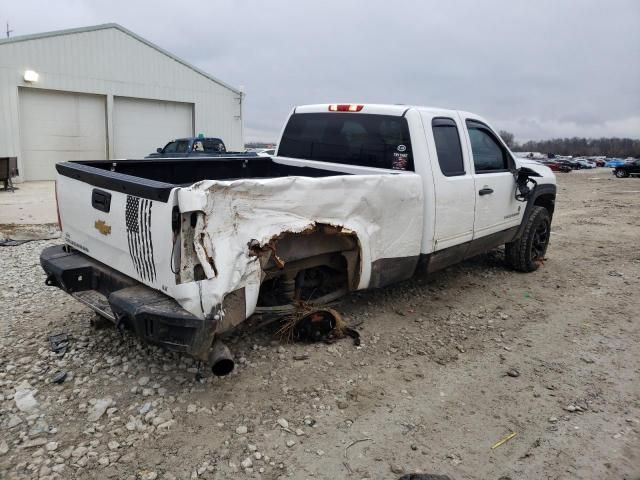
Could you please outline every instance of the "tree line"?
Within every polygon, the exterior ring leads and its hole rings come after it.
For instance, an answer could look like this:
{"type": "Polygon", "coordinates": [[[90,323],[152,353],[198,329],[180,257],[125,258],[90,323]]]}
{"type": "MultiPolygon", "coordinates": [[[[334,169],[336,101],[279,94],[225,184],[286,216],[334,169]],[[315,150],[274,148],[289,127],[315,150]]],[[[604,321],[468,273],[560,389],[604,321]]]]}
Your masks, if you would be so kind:
{"type": "Polygon", "coordinates": [[[580,137],[564,138],[560,138],[545,140],[529,141],[522,143],[517,142],[513,134],[507,131],[499,131],[500,135],[511,150],[516,151],[539,152],[549,154],[579,156],[600,156],[626,158],[627,157],[640,157],[640,139],[622,138],[613,137],[609,138],[584,138],[580,137]]]}

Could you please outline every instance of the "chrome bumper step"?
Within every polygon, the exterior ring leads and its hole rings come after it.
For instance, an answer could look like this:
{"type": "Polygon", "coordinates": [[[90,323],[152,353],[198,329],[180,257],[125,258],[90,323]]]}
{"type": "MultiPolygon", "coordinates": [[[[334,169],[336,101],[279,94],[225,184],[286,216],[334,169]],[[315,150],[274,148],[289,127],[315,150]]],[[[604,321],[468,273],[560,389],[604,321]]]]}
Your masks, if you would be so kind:
{"type": "Polygon", "coordinates": [[[112,310],[106,297],[96,290],[87,290],[76,292],[70,294],[79,301],[87,306],[103,317],[115,323],[116,322],[116,318],[112,310]]]}

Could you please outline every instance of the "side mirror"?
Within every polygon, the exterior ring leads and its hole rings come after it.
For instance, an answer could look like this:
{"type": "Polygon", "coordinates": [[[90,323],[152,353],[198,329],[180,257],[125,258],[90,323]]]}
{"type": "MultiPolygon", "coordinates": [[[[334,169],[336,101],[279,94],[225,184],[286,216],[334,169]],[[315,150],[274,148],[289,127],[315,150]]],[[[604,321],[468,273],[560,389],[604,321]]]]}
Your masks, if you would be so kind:
{"type": "Polygon", "coordinates": [[[162,153],[163,149],[159,147],[156,149],[157,154],[158,153],[162,153]]]}

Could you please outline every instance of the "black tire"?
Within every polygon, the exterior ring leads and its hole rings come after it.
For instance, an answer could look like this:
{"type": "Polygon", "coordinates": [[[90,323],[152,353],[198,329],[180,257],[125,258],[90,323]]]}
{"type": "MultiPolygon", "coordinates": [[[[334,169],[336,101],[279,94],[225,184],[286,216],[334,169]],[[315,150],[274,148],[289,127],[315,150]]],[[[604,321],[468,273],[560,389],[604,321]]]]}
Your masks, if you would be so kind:
{"type": "Polygon", "coordinates": [[[615,169],[615,176],[618,178],[625,178],[629,176],[629,173],[624,170],[617,169],[616,171],[615,169]]]}
{"type": "Polygon", "coordinates": [[[526,224],[521,237],[505,245],[505,258],[508,265],[514,269],[521,272],[531,272],[537,270],[544,259],[548,245],[550,236],[550,215],[546,208],[539,206],[534,206],[526,220],[526,224]]]}

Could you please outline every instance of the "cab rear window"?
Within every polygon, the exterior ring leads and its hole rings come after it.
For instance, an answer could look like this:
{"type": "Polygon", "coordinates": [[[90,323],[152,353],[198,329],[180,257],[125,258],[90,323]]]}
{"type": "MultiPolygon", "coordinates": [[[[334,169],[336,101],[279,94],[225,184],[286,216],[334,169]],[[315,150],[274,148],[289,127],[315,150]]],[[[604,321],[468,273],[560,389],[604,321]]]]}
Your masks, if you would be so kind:
{"type": "Polygon", "coordinates": [[[408,126],[405,117],[344,112],[332,113],[307,113],[295,114],[291,116],[284,131],[278,150],[278,156],[361,166],[389,169],[413,171],[414,167],[408,126]]]}

